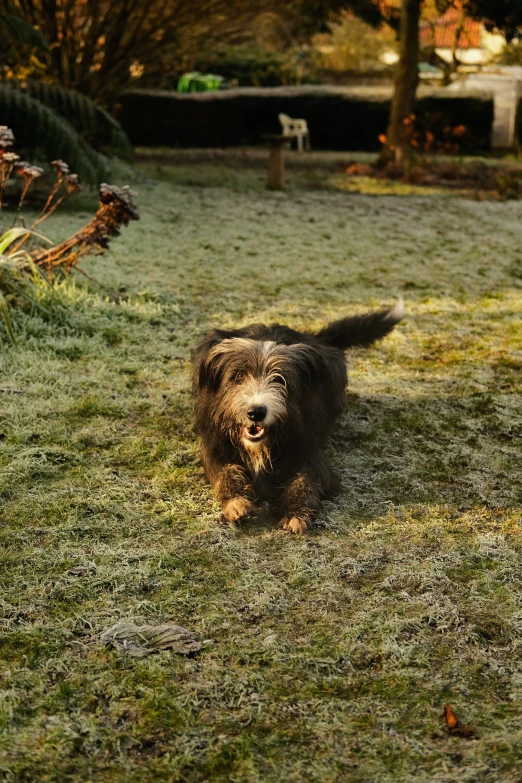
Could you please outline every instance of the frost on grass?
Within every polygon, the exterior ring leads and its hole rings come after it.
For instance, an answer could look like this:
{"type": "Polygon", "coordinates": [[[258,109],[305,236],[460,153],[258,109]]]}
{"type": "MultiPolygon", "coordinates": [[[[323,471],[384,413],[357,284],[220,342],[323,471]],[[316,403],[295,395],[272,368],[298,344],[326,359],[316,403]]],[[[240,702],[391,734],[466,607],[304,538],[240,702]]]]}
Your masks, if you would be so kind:
{"type": "MultiPolygon", "coordinates": [[[[266,193],[264,167],[226,166],[219,162],[149,169],[139,187],[144,220],[130,227],[109,258],[93,260],[89,271],[108,287],[102,292],[71,280],[60,291],[72,314],[58,329],[47,319],[17,311],[19,344],[0,353],[1,388],[0,393],[0,780],[10,781],[231,781],[354,781],[471,783],[519,780],[522,761],[522,538],[522,401],[522,204],[421,196],[368,196],[327,189],[330,163],[312,175],[289,166],[287,194],[266,193]],[[328,451],[342,479],[342,493],[322,507],[320,528],[296,542],[264,514],[232,532],[215,526],[218,509],[199,468],[189,385],[189,351],[205,329],[279,320],[299,328],[318,328],[329,320],[392,302],[402,293],[408,316],[391,337],[371,349],[350,354],[347,408],[335,431],[328,451]],[[214,643],[193,657],[166,653],[134,658],[100,644],[100,634],[128,617],[137,626],[175,622],[214,643]],[[477,733],[476,742],[448,735],[443,716],[445,703],[477,733]]],[[[70,234],[83,225],[84,216],[67,212],[59,231],[70,234]]]]}
{"type": "Polygon", "coordinates": [[[175,653],[186,655],[201,649],[201,643],[198,642],[194,633],[178,625],[163,624],[158,626],[146,625],[138,626],[132,623],[120,622],[101,634],[101,640],[110,645],[127,653],[133,657],[143,657],[160,650],[169,650],[175,653]]]}

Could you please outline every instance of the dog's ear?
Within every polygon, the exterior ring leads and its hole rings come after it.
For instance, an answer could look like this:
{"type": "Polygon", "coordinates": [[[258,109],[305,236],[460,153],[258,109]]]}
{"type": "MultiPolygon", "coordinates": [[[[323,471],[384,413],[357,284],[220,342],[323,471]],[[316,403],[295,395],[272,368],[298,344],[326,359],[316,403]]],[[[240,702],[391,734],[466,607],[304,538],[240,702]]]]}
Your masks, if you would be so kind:
{"type": "Polygon", "coordinates": [[[220,365],[220,361],[221,355],[216,348],[223,339],[222,335],[217,333],[212,333],[205,338],[197,347],[194,352],[192,363],[193,383],[193,387],[196,392],[201,391],[205,389],[214,390],[218,388],[221,378],[222,369],[220,365]]]}
{"type": "MultiPolygon", "coordinates": [[[[337,361],[332,362],[329,354],[332,349],[301,343],[289,346],[293,355],[298,373],[301,380],[308,386],[327,383],[333,380],[333,376],[343,372],[337,361]]],[[[342,376],[338,381],[343,382],[342,376]]],[[[333,358],[338,359],[335,355],[333,358]]]]}
{"type": "Polygon", "coordinates": [[[216,388],[219,384],[219,380],[216,376],[215,367],[215,362],[209,354],[213,346],[209,346],[208,350],[197,351],[194,357],[193,364],[193,384],[195,391],[201,391],[204,389],[216,388]]]}
{"type": "Polygon", "coordinates": [[[292,345],[288,347],[293,358],[300,378],[307,383],[314,382],[319,378],[324,365],[320,352],[313,346],[302,343],[292,345]]]}

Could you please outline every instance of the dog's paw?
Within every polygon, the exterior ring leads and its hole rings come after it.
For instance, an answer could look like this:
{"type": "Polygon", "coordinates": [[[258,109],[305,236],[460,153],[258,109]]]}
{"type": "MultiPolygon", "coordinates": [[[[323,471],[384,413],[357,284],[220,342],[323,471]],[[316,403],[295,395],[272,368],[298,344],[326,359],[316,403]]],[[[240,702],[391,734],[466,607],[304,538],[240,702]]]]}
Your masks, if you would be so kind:
{"type": "Polygon", "coordinates": [[[231,524],[236,524],[251,513],[254,509],[253,503],[247,499],[242,497],[236,497],[224,503],[220,517],[220,521],[225,521],[231,524]]]}
{"type": "Polygon", "coordinates": [[[302,518],[294,516],[292,517],[285,517],[282,521],[282,525],[283,529],[296,534],[303,535],[307,532],[308,528],[308,523],[302,518]]]}

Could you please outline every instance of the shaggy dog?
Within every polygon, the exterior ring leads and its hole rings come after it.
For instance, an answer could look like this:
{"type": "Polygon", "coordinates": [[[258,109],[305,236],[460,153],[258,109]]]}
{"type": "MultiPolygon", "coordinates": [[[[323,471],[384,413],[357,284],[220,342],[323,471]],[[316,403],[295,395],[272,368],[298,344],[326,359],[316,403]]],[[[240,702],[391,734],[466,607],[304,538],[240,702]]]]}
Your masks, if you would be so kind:
{"type": "Polygon", "coordinates": [[[268,325],[256,324],[235,330],[214,330],[196,348],[193,361],[193,377],[197,431],[201,439],[201,456],[205,473],[222,505],[221,518],[231,523],[237,523],[250,514],[258,501],[267,501],[281,520],[283,528],[294,533],[305,533],[318,511],[320,499],[333,493],[338,486],[324,455],[325,443],[335,421],[343,407],[347,377],[344,350],[354,346],[367,346],[388,334],[404,316],[404,305],[401,299],[392,309],[342,319],[330,324],[317,333],[299,332],[279,324],[268,325]]]}

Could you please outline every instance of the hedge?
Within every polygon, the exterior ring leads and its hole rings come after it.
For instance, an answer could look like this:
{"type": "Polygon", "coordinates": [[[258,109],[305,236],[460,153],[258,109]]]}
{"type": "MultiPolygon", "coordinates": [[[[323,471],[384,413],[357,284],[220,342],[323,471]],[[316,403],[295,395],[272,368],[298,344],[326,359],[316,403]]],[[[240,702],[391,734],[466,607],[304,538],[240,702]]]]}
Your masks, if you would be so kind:
{"type": "MultiPolygon", "coordinates": [[[[281,87],[277,88],[241,88],[207,93],[183,94],[169,91],[137,90],[126,92],[120,98],[119,120],[134,144],[148,146],[217,147],[261,144],[263,134],[281,132],[277,114],[283,112],[293,117],[308,119],[313,149],[336,150],[379,150],[378,135],[385,133],[390,109],[391,90],[382,88],[307,87],[281,87]]],[[[439,92],[421,92],[417,102],[416,112],[423,128],[465,126],[468,131],[466,152],[488,150],[490,146],[493,117],[493,100],[490,95],[481,93],[446,93],[439,92]]]]}

